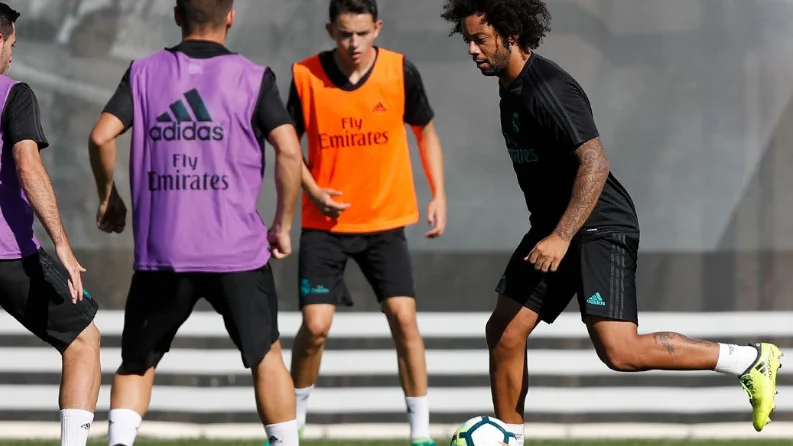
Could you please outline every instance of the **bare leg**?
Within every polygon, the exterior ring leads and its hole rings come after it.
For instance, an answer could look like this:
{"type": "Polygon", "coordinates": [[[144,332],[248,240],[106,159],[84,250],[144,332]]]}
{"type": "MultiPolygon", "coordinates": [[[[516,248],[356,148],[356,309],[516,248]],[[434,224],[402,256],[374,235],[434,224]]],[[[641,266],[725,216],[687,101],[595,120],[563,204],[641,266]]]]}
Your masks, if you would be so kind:
{"type": "Polygon", "coordinates": [[[99,352],[101,335],[95,325],[91,322],[77,337],[70,345],[61,351],[62,357],[62,374],[59,399],[61,426],[61,445],[68,446],[85,446],[93,422],[101,378],[101,372],[99,352]]]}
{"type": "Polygon", "coordinates": [[[126,409],[131,410],[137,413],[142,417],[147,411],[149,406],[155,374],[155,367],[151,367],[142,375],[127,373],[124,369],[123,363],[115,375],[111,391],[111,410],[116,409],[126,409]]]}
{"type": "Polygon", "coordinates": [[[295,396],[293,382],[283,361],[280,341],[276,341],[260,363],[252,368],[258,413],[263,424],[267,425],[281,423],[295,419],[295,396]]]}
{"type": "Polygon", "coordinates": [[[406,397],[410,397],[427,395],[428,382],[426,364],[424,342],[420,335],[416,318],[416,310],[415,299],[408,297],[393,297],[383,301],[382,306],[388,321],[397,353],[400,382],[406,397]]]}
{"type": "Polygon", "coordinates": [[[430,420],[428,390],[428,381],[424,343],[419,331],[416,316],[416,303],[413,297],[391,297],[383,301],[381,305],[386,316],[390,327],[397,354],[400,382],[404,392],[410,429],[410,437],[411,441],[429,440],[431,437],[429,429],[430,420]]]}
{"type": "Polygon", "coordinates": [[[527,349],[527,338],[539,322],[539,315],[514,300],[499,294],[497,304],[486,326],[486,335],[490,356],[490,374],[491,390],[496,417],[509,424],[523,424],[525,399],[528,390],[527,349]]]}
{"type": "Polygon", "coordinates": [[[298,428],[302,429],[306,422],[308,400],[319,373],[322,355],[335,311],[335,305],[329,304],[311,304],[303,307],[303,321],[296,336],[292,347],[291,370],[291,376],[294,384],[296,411],[298,428]]]}
{"type": "Polygon", "coordinates": [[[303,322],[296,336],[292,347],[291,374],[295,388],[299,389],[308,387],[313,385],[318,377],[322,356],[336,306],[329,304],[314,304],[303,307],[303,322]]]}
{"type": "Polygon", "coordinates": [[[610,320],[589,316],[587,320],[587,327],[600,359],[610,368],[617,371],[632,372],[651,370],[714,370],[719,360],[719,343],[689,338],[681,334],[669,332],[661,332],[638,335],[636,323],[610,320]]]}
{"type": "Polygon", "coordinates": [[[99,352],[100,348],[100,333],[92,322],[62,353],[62,376],[59,399],[59,405],[61,409],[78,409],[93,413],[96,407],[101,378],[101,372],[99,352]]]}
{"type": "Polygon", "coordinates": [[[112,386],[109,419],[108,445],[113,446],[129,446],[133,444],[144,415],[148,412],[155,374],[155,366],[151,366],[143,372],[131,370],[128,366],[122,363],[115,375],[112,386]]]}
{"type": "Polygon", "coordinates": [[[289,373],[283,361],[280,341],[276,341],[272,345],[270,350],[259,363],[252,367],[258,414],[264,426],[268,441],[264,444],[295,446],[299,444],[298,425],[296,418],[296,400],[295,389],[289,373]]]}

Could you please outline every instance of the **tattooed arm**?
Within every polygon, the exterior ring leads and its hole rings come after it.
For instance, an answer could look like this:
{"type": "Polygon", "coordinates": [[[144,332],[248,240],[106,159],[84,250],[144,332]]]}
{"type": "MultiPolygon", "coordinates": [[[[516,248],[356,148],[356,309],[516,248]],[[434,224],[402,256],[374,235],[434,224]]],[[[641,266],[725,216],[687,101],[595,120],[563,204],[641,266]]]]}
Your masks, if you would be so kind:
{"type": "Polygon", "coordinates": [[[589,217],[597,202],[610,171],[610,163],[599,136],[586,142],[576,149],[575,153],[580,163],[575,179],[571,198],[566,210],[553,232],[568,243],[580,229],[589,217]]]}

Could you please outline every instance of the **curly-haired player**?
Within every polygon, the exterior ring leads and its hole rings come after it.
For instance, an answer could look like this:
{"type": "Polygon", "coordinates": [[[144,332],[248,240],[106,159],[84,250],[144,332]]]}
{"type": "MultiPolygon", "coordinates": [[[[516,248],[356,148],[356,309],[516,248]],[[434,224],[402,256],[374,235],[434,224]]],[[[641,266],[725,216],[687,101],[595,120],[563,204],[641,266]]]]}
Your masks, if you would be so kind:
{"type": "Polygon", "coordinates": [[[611,173],[609,160],[599,137],[588,97],[576,80],[556,64],[534,52],[550,28],[550,14],[541,0],[447,0],[441,17],[454,25],[451,35],[461,34],[477,67],[485,75],[499,78],[501,126],[506,145],[529,211],[531,227],[514,252],[497,287],[498,301],[485,329],[490,353],[492,395],[497,417],[508,423],[522,445],[524,404],[528,383],[526,350],[527,338],[541,320],[551,324],[577,294],[581,313],[599,357],[611,369],[627,372],[658,370],[712,370],[740,377],[754,410],[754,428],[759,431],[768,423],[774,404],[777,371],[781,352],[777,346],[765,343],[742,346],[703,341],[668,332],[639,334],[635,277],[640,233],[637,215],[630,195],[611,173]]]}

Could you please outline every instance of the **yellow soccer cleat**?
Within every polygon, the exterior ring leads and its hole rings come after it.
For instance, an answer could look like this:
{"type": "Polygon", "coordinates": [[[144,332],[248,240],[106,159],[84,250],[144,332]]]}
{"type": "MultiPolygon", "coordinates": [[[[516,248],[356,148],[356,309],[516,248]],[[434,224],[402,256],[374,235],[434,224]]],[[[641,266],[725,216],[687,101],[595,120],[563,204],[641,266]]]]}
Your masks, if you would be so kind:
{"type": "Polygon", "coordinates": [[[744,373],[740,378],[741,383],[748,395],[753,409],[753,425],[755,430],[759,432],[770,422],[770,417],[775,407],[776,383],[777,371],[781,367],[780,360],[783,354],[777,346],[769,343],[759,343],[752,345],[759,350],[758,358],[744,373]]]}

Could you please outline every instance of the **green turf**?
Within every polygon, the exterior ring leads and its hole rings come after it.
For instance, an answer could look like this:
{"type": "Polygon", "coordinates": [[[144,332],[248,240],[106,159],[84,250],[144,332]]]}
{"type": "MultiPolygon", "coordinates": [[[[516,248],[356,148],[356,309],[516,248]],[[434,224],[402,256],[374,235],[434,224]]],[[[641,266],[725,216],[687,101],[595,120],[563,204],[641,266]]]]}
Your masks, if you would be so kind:
{"type": "MultiPolygon", "coordinates": [[[[773,441],[761,441],[757,440],[745,441],[689,441],[673,440],[661,441],[645,440],[621,441],[615,440],[585,441],[527,441],[525,446],[776,446],[791,446],[791,441],[787,440],[773,441]]],[[[201,440],[155,441],[140,439],[135,442],[135,446],[262,446],[262,441],[221,441],[201,440]]],[[[301,446],[409,446],[408,441],[305,441],[301,442],[301,446]]],[[[59,442],[55,441],[8,441],[0,441],[0,446],[57,446],[59,442]]],[[[89,446],[107,446],[106,441],[90,441],[89,446]]],[[[444,446],[449,443],[438,440],[438,446],[444,446]]]]}

